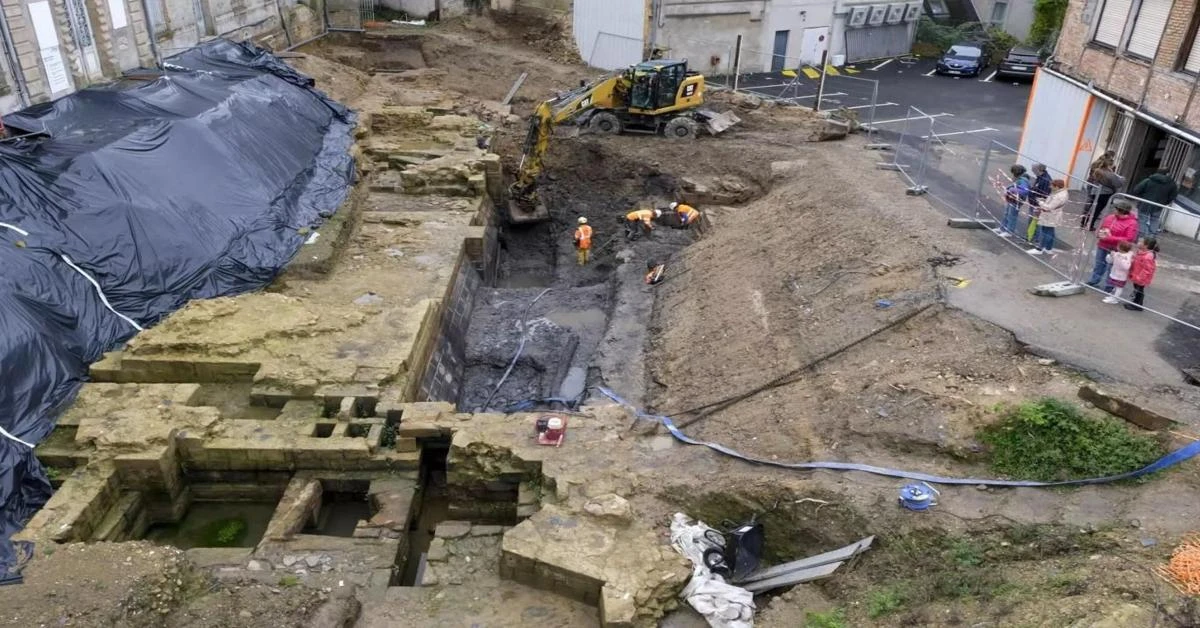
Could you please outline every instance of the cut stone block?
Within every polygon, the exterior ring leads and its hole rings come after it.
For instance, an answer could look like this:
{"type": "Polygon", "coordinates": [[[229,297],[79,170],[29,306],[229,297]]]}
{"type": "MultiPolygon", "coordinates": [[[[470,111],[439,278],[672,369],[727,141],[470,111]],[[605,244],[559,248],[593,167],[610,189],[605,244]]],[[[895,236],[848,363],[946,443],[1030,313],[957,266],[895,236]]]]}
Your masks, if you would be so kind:
{"type": "Polygon", "coordinates": [[[959,229],[995,229],[998,225],[997,221],[990,219],[951,218],[947,222],[948,227],[959,229]]]}
{"type": "Polygon", "coordinates": [[[1044,296],[1059,297],[1070,296],[1082,293],[1086,289],[1082,285],[1072,282],[1065,281],[1046,284],[1037,286],[1031,289],[1031,293],[1037,296],[1044,296]]]}
{"type": "Polygon", "coordinates": [[[437,525],[435,532],[435,537],[453,539],[463,537],[468,535],[471,529],[471,523],[464,521],[445,521],[437,525]]]}

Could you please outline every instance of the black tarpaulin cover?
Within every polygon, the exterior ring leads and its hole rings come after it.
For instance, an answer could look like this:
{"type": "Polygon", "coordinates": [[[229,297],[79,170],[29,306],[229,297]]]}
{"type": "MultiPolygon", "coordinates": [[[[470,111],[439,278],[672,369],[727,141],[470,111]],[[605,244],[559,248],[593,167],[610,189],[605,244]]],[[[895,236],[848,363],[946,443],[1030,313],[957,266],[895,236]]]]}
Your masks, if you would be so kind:
{"type": "Polygon", "coordinates": [[[230,295],[260,288],[271,280],[304,244],[301,228],[318,226],[347,196],[355,174],[351,154],[353,113],[313,88],[313,81],[256,46],[216,39],[168,60],[166,76],[144,83],[90,89],[4,117],[11,132],[43,132],[46,136],[0,143],[0,429],[0,580],[14,559],[9,539],[49,497],[50,485],[30,447],[45,439],[86,375],[88,365],[136,333],[192,299],[230,295]]]}

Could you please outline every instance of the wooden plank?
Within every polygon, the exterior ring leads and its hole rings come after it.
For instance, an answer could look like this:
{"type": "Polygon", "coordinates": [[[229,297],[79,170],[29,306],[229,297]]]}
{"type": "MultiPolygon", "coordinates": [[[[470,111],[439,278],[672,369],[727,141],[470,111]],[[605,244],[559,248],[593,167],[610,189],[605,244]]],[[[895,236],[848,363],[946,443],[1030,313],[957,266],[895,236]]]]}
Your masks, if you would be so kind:
{"type": "Polygon", "coordinates": [[[735,583],[739,585],[773,578],[803,569],[815,567],[834,562],[842,562],[870,548],[875,537],[870,536],[844,547],[814,556],[790,562],[754,572],[745,578],[735,583]]]}
{"type": "Polygon", "coordinates": [[[527,78],[528,76],[528,72],[522,72],[510,89],[506,96],[501,102],[502,105],[509,105],[517,92],[527,78]]]}
{"type": "Polygon", "coordinates": [[[1143,407],[1133,402],[1102,391],[1090,385],[1083,385],[1078,392],[1078,396],[1082,399],[1091,403],[1101,410],[1118,417],[1145,429],[1154,431],[1170,429],[1176,426],[1177,422],[1154,411],[1143,407]]]}
{"type": "Polygon", "coordinates": [[[761,593],[774,589],[824,578],[833,574],[843,563],[837,562],[796,571],[772,578],[751,583],[737,585],[753,593],[761,593]]]}

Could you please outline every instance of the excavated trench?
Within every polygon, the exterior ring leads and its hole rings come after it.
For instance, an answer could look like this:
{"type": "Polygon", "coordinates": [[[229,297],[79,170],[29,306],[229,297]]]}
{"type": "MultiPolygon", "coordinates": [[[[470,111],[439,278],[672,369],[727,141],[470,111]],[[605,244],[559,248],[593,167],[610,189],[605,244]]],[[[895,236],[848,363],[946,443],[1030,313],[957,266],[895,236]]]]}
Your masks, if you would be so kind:
{"type": "Polygon", "coordinates": [[[503,225],[498,235],[499,271],[495,284],[477,293],[467,334],[465,366],[458,406],[463,411],[518,409],[522,403],[548,399],[580,401],[590,387],[601,384],[616,386],[613,376],[618,369],[641,388],[641,363],[655,288],[644,285],[643,276],[648,262],[662,263],[694,240],[692,232],[671,227],[668,215],[651,235],[627,242],[622,221],[625,214],[641,203],[662,207],[679,198],[680,189],[675,177],[621,158],[586,140],[560,144],[555,167],[549,170],[541,191],[551,213],[552,221],[534,225],[503,225]],[[572,236],[579,216],[587,217],[594,230],[592,258],[587,265],[578,266],[572,236]]]}

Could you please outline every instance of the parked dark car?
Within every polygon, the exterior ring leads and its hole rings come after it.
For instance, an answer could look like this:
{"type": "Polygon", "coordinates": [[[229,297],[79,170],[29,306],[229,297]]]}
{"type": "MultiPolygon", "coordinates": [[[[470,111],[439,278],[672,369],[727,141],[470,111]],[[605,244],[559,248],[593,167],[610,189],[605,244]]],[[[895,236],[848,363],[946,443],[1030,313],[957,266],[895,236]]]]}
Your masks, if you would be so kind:
{"type": "Polygon", "coordinates": [[[997,72],[997,78],[1011,79],[1015,78],[1032,79],[1036,73],[1037,68],[1043,64],[1042,53],[1038,50],[1022,47],[1013,47],[999,64],[997,72]]]}
{"type": "Polygon", "coordinates": [[[965,43],[952,46],[938,61],[934,71],[939,74],[975,77],[981,73],[986,64],[983,45],[965,43]]]}

